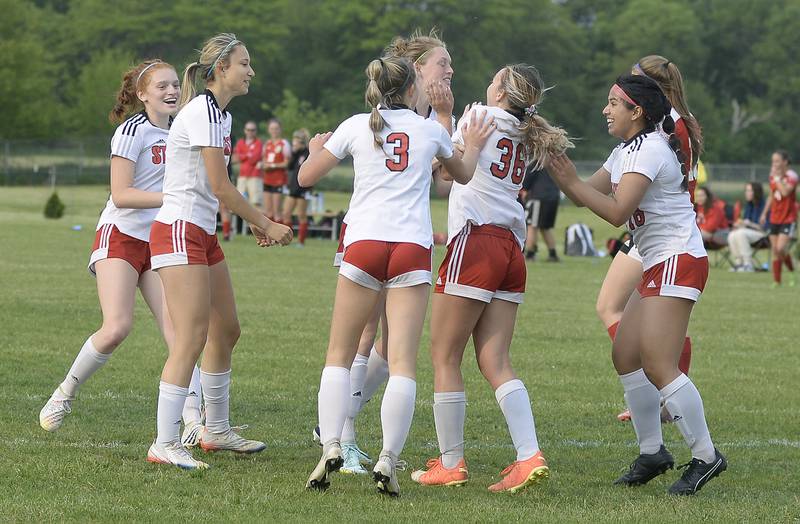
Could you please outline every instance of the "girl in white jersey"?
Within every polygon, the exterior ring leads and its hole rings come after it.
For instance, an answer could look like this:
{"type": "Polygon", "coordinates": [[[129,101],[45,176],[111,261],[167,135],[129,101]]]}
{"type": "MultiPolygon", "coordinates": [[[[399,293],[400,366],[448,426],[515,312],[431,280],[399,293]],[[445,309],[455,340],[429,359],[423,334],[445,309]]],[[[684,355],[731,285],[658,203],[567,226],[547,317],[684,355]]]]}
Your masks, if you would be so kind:
{"type": "MultiPolygon", "coordinates": [[[[537,69],[531,66],[519,64],[506,66],[497,72],[487,90],[488,114],[494,117],[497,127],[482,150],[475,174],[467,185],[453,184],[449,198],[448,252],[440,267],[433,300],[431,327],[431,351],[434,368],[434,416],[441,455],[427,462],[427,471],[415,471],[411,478],[424,485],[461,485],[469,480],[463,455],[466,399],[460,367],[467,342],[472,335],[479,368],[493,389],[508,426],[517,453],[515,461],[502,472],[503,478],[488,488],[494,492],[515,492],[547,476],[549,471],[538,445],[529,397],[525,386],[512,369],[509,353],[518,305],[522,302],[526,279],[526,268],[523,252],[526,230],[524,209],[517,200],[527,163],[534,161],[541,166],[551,155],[562,153],[572,145],[563,130],[550,125],[536,110],[545,90],[537,69]]],[[[453,142],[462,142],[458,130],[453,142]]],[[[480,110],[478,105],[466,116],[480,110]]]]}
{"type": "Polygon", "coordinates": [[[322,457],[306,483],[307,488],[324,489],[329,485],[328,475],[342,466],[341,434],[350,395],[350,370],[362,332],[378,301],[381,290],[386,288],[386,308],[388,331],[389,378],[381,407],[383,447],[373,471],[379,491],[391,495],[400,494],[395,467],[410,427],[416,395],[416,356],[424,320],[431,276],[432,234],[429,204],[432,162],[435,157],[439,157],[458,180],[467,181],[474,170],[479,150],[494,126],[491,119],[479,123],[474,116],[464,135],[467,147],[463,160],[454,154],[449,134],[442,126],[418,115],[409,108],[416,99],[415,71],[407,60],[395,56],[370,62],[366,72],[368,81],[365,99],[372,108],[371,113],[355,115],[341,124],[333,134],[318,135],[310,142],[310,156],[300,169],[299,180],[302,186],[313,185],[347,155],[353,156],[355,174],[354,191],[350,204],[344,254],[340,269],[326,361],[322,374],[318,399],[322,457]]]}
{"type": "Polygon", "coordinates": [[[202,351],[201,380],[205,392],[206,421],[198,444],[205,450],[229,450],[242,453],[258,452],[265,448],[264,443],[242,438],[232,430],[229,421],[229,394],[232,351],[240,333],[230,275],[216,236],[216,216],[219,202],[248,222],[260,246],[291,242],[291,229],[268,219],[246,201],[229,180],[226,169],[231,153],[230,133],[232,116],[224,109],[234,97],[246,94],[254,74],[246,47],[232,34],[220,34],[206,41],[198,61],[189,65],[184,74],[181,108],[170,130],[167,147],[170,155],[164,178],[164,202],[156,217],[150,234],[152,265],[161,275],[168,310],[175,329],[175,341],[161,376],[157,417],[158,436],[148,451],[148,461],[175,465],[185,469],[206,468],[207,464],[194,459],[179,441],[177,418],[183,407],[192,368],[202,351]],[[206,91],[195,97],[195,84],[198,74],[206,85],[206,91]]]}
{"type": "MultiPolygon", "coordinates": [[[[385,314],[385,294],[384,290],[359,340],[358,351],[351,367],[351,399],[341,438],[344,463],[340,471],[344,473],[367,474],[361,464],[372,464],[372,459],[356,445],[355,420],[362,408],[388,377],[388,365],[386,359],[386,346],[387,334],[385,314]],[[381,327],[381,337],[376,339],[379,323],[381,327]]],[[[418,84],[425,87],[419,90],[414,109],[416,113],[439,123],[451,134],[453,123],[453,97],[450,87],[453,71],[450,55],[436,31],[432,30],[429,34],[425,35],[418,31],[408,37],[396,37],[384,50],[384,56],[404,57],[413,64],[418,84]]],[[[346,224],[343,223],[340,238],[340,246],[334,261],[334,266],[339,267],[343,255],[346,224]]],[[[319,443],[319,427],[314,432],[314,439],[319,443]]],[[[439,163],[434,159],[434,165],[439,163]]]]}
{"type": "MultiPolygon", "coordinates": [[[[682,75],[676,64],[661,56],[650,55],[642,58],[633,66],[631,73],[649,77],[657,83],[673,107],[670,113],[675,125],[674,135],[680,141],[682,158],[681,163],[688,181],[688,189],[692,202],[694,198],[696,165],[703,148],[703,138],[699,124],[690,111],[685,96],[682,75]]],[[[641,279],[642,269],[642,259],[635,245],[629,239],[613,259],[602,285],[596,303],[596,311],[613,342],[625,305],[641,279]]],[[[692,342],[687,333],[679,361],[679,368],[683,373],[688,374],[691,360],[692,342]]],[[[630,421],[630,414],[627,409],[616,416],[621,421],[630,421]]],[[[668,413],[663,409],[662,420],[669,421],[668,413]]]]}
{"type": "Polygon", "coordinates": [[[641,255],[644,272],[635,292],[628,300],[613,345],[613,361],[621,381],[641,452],[626,473],[614,483],[632,486],[641,485],[674,466],[673,456],[664,448],[659,412],[662,401],[691,449],[692,458],[681,478],[670,487],[670,494],[691,495],[727,468],[726,460],[713,445],[706,422],[701,397],[693,382],[677,367],[691,312],[703,289],[708,275],[708,262],[688,191],[688,181],[680,166],[680,141],[667,139],[655,128],[660,122],[666,134],[674,132],[674,123],[670,115],[671,106],[656,82],[645,76],[626,75],[619,78],[610,91],[604,112],[610,134],[625,141],[614,149],[603,167],[585,182],[577,177],[575,166],[564,156],[554,158],[549,169],[562,190],[577,204],[584,205],[614,226],[626,224],[641,255]]]}
{"type": "MultiPolygon", "coordinates": [[[[57,431],[71,408],[79,387],[108,360],[114,349],[123,342],[132,328],[135,297],[137,286],[151,311],[169,347],[173,341],[172,327],[168,316],[164,314],[161,281],[150,268],[149,230],[162,200],[162,182],[164,173],[166,141],[170,122],[177,111],[180,86],[176,72],[171,65],[160,60],[148,60],[127,71],[123,77],[116,104],[108,118],[118,125],[111,142],[111,194],[98,222],[96,235],[89,263],[89,271],[95,275],[103,318],[103,326],[86,340],[65,378],[40,412],[40,426],[47,431],[57,431]]],[[[195,369],[190,387],[193,401],[184,408],[183,418],[188,428],[201,422],[199,370],[195,369]]]]}

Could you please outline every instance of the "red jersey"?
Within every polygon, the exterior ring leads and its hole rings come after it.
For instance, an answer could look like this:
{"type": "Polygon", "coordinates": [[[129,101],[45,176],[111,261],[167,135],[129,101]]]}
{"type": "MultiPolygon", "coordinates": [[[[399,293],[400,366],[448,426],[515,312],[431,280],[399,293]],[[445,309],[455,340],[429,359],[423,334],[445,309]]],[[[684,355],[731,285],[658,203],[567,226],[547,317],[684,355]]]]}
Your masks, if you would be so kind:
{"type": "MultiPolygon", "coordinates": [[[[263,160],[265,164],[282,163],[286,162],[291,157],[291,144],[285,139],[279,139],[275,140],[269,139],[264,143],[263,152],[263,160]]],[[[269,169],[264,169],[264,184],[271,186],[282,186],[288,183],[287,168],[269,169]]]]}
{"type": "Polygon", "coordinates": [[[770,176],[770,188],[772,195],[772,201],[770,209],[770,223],[782,225],[794,223],[797,217],[796,194],[796,190],[798,183],[798,174],[792,170],[788,170],[781,179],[782,184],[790,186],[790,191],[788,195],[783,196],[778,189],[775,181],[770,176]]]}
{"type": "Polygon", "coordinates": [[[724,209],[725,205],[724,201],[716,199],[710,209],[706,210],[701,206],[696,206],[696,219],[698,227],[701,231],[712,233],[718,230],[728,228],[728,222],[726,218],[724,209]]]}
{"type": "Polygon", "coordinates": [[[261,175],[256,166],[261,161],[262,147],[262,142],[257,138],[248,144],[245,138],[237,141],[234,152],[239,160],[240,171],[239,176],[244,178],[257,177],[261,175]]]}

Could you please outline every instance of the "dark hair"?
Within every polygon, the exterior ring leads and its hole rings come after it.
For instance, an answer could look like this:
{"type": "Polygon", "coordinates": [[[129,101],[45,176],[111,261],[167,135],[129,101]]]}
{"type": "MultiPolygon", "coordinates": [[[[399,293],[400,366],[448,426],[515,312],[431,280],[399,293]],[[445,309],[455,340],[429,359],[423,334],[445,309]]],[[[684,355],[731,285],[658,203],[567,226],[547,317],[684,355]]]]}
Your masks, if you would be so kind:
{"type": "Polygon", "coordinates": [[[777,149],[779,150],[775,150],[773,154],[777,154],[781,156],[788,164],[791,164],[791,159],[789,154],[788,151],[781,149],[777,149]]]}
{"type": "Polygon", "coordinates": [[[706,195],[706,201],[703,207],[705,211],[707,211],[712,208],[715,197],[711,191],[707,186],[701,186],[696,189],[699,191],[703,191],[706,195]]]}
{"type": "MultiPolygon", "coordinates": [[[[654,80],[646,76],[627,74],[617,78],[616,83],[635,104],[642,108],[646,122],[645,127],[645,132],[654,132],[658,123],[667,135],[670,147],[674,151],[679,162],[683,180],[680,185],[684,190],[688,190],[688,173],[686,167],[686,156],[681,149],[680,140],[675,133],[675,124],[670,114],[672,107],[668,99],[654,80]]],[[[623,99],[624,106],[631,110],[635,107],[623,99]]]]}
{"type": "Polygon", "coordinates": [[[761,183],[753,181],[746,184],[751,186],[753,193],[753,203],[760,206],[762,204],[764,197],[763,188],[761,183]]]}

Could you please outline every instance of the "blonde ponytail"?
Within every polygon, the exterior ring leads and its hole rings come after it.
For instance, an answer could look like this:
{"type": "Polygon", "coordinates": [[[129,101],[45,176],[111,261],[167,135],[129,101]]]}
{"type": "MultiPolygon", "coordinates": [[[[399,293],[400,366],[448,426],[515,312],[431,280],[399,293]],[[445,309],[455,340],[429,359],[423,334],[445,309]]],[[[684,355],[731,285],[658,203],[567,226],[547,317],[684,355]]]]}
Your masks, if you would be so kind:
{"type": "Polygon", "coordinates": [[[184,72],[182,93],[179,106],[182,107],[197,95],[197,84],[200,79],[206,83],[215,79],[217,65],[224,66],[229,64],[230,55],[236,47],[245,45],[232,33],[220,33],[206,41],[200,53],[199,60],[188,65],[184,72]]]}
{"type": "Polygon", "coordinates": [[[387,109],[403,102],[406,93],[415,80],[415,75],[413,67],[407,59],[400,57],[389,57],[373,60],[366,68],[365,73],[368,79],[365,94],[365,102],[371,109],[369,121],[369,126],[373,134],[376,148],[382,147],[383,143],[380,133],[387,124],[380,113],[378,106],[382,106],[387,109]]]}
{"type": "Polygon", "coordinates": [[[193,62],[186,67],[183,76],[181,97],[179,103],[179,107],[182,107],[197,95],[197,74],[201,68],[201,64],[197,62],[193,62]]]}

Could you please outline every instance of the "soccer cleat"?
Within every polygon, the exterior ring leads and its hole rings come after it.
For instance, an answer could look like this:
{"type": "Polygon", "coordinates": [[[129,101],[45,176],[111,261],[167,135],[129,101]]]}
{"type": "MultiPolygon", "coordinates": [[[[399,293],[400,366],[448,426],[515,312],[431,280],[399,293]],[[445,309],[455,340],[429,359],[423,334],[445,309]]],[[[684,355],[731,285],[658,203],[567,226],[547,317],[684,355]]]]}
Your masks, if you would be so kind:
{"type": "Polygon", "coordinates": [[[468,473],[464,459],[460,459],[458,463],[454,468],[448,469],[444,467],[440,456],[427,461],[426,466],[427,470],[418,470],[411,473],[411,479],[420,484],[430,486],[459,486],[465,484],[468,480],[468,473]]]}
{"type": "Polygon", "coordinates": [[[630,411],[627,409],[617,415],[616,418],[621,422],[627,422],[631,420],[631,415],[630,411]]]}
{"type": "Polygon", "coordinates": [[[500,474],[505,477],[500,481],[488,487],[490,492],[506,492],[515,493],[523,489],[528,486],[535,484],[549,477],[549,468],[540,450],[532,457],[523,461],[516,461],[503,470],[500,474]]]}
{"type": "Polygon", "coordinates": [[[359,462],[363,465],[372,465],[373,461],[369,455],[358,447],[357,443],[353,443],[353,447],[354,447],[358,457],[359,462]]]}
{"type": "Polygon", "coordinates": [[[232,427],[225,432],[219,434],[210,432],[207,428],[203,428],[199,438],[199,445],[205,452],[222,451],[232,451],[238,453],[249,454],[263,451],[266,447],[266,443],[258,441],[245,439],[233,431],[232,427]]]}
{"type": "Polygon", "coordinates": [[[181,440],[181,444],[186,448],[192,448],[198,445],[200,441],[201,434],[204,428],[202,423],[196,421],[185,425],[181,440]]]}
{"type": "MultiPolygon", "coordinates": [[[[62,399],[56,398],[54,393],[41,410],[39,414],[39,418],[40,426],[45,430],[51,432],[55,431],[60,428],[66,415],[71,414],[71,404],[75,397],[67,397],[62,399]]],[[[60,385],[57,392],[61,392],[60,385]]]]}
{"type": "Polygon", "coordinates": [[[556,255],[550,255],[546,261],[550,263],[558,263],[561,261],[559,257],[556,255]]]}
{"type": "Polygon", "coordinates": [[[355,444],[342,444],[343,464],[340,470],[341,473],[363,475],[367,474],[367,471],[361,466],[359,450],[355,444]]]}
{"type": "Polygon", "coordinates": [[[149,462],[161,464],[173,465],[185,470],[204,469],[210,468],[207,463],[194,459],[187,449],[177,442],[165,444],[160,444],[154,441],[148,450],[147,461],[149,462]]]}
{"type": "Polygon", "coordinates": [[[373,480],[376,482],[378,491],[383,494],[393,497],[396,497],[400,495],[399,483],[397,477],[397,468],[396,470],[397,457],[390,452],[382,451],[373,470],[373,480]]]}
{"type": "Polygon", "coordinates": [[[317,444],[321,447],[323,446],[321,439],[320,429],[319,426],[316,426],[313,431],[312,434],[312,438],[313,442],[317,444]]]}
{"type": "Polygon", "coordinates": [[[795,287],[796,285],[796,280],[795,276],[793,272],[789,272],[791,273],[788,273],[787,283],[789,287],[795,287]]]}
{"type": "Polygon", "coordinates": [[[665,446],[661,445],[659,452],[652,454],[640,454],[637,458],[630,466],[629,471],[614,481],[614,484],[618,485],[637,486],[645,484],[657,476],[665,473],[668,469],[672,469],[674,465],[674,459],[665,446]]]}
{"type": "Polygon", "coordinates": [[[678,466],[678,469],[687,468],[682,475],[680,479],[673,484],[668,490],[671,495],[693,495],[703,487],[708,481],[717,476],[727,469],[727,460],[715,447],[715,458],[712,462],[708,463],[694,457],[689,463],[678,466]]]}
{"type": "Polygon", "coordinates": [[[323,453],[319,462],[311,474],[306,484],[306,489],[314,489],[322,491],[326,490],[330,484],[328,476],[329,474],[340,470],[343,464],[342,449],[338,441],[333,441],[327,446],[323,447],[323,453]]]}

